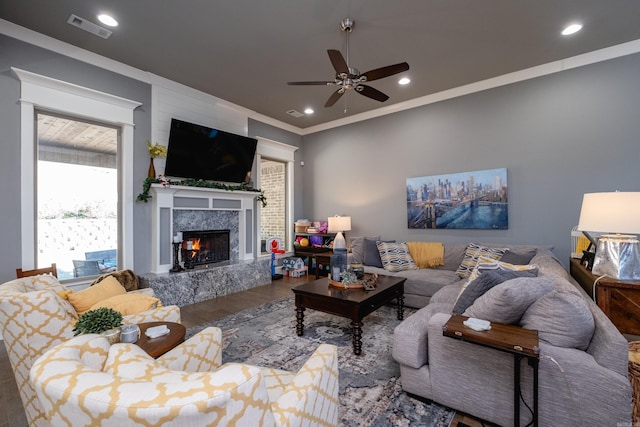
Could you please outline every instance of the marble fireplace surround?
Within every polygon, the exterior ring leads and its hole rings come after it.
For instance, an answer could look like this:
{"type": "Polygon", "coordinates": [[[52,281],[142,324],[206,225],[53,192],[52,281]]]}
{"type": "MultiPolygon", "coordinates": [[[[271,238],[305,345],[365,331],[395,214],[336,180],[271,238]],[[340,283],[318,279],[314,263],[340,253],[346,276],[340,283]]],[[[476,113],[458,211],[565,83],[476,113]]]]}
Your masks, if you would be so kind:
{"type": "Polygon", "coordinates": [[[235,292],[270,283],[271,279],[270,261],[268,257],[258,257],[257,246],[257,228],[255,218],[256,193],[244,191],[228,191],[219,189],[153,184],[151,188],[152,222],[152,273],[140,276],[142,287],[151,287],[165,305],[175,304],[180,306],[202,301],[235,292]],[[230,260],[176,273],[168,273],[173,264],[173,251],[172,246],[173,236],[179,231],[215,230],[216,229],[230,229],[230,260]]]}

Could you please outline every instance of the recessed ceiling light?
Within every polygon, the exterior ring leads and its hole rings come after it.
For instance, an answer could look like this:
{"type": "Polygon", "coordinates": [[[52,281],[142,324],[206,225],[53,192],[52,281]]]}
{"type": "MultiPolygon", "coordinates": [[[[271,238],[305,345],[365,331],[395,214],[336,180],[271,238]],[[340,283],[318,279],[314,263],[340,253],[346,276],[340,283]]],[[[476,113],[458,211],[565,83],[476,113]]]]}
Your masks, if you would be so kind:
{"type": "Polygon", "coordinates": [[[108,26],[113,27],[117,27],[118,25],[118,21],[113,18],[112,16],[105,14],[101,14],[97,16],[97,17],[100,22],[108,26]]]}
{"type": "Polygon", "coordinates": [[[405,77],[403,77],[397,82],[401,85],[405,85],[409,84],[411,80],[409,78],[405,77]]]}
{"type": "Polygon", "coordinates": [[[314,113],[314,110],[311,108],[306,108],[304,111],[304,113],[309,115],[314,113]]]}
{"type": "Polygon", "coordinates": [[[566,35],[565,36],[573,34],[581,30],[583,26],[581,25],[583,24],[579,24],[575,23],[577,24],[572,24],[568,26],[562,31],[562,35],[566,35]]]}

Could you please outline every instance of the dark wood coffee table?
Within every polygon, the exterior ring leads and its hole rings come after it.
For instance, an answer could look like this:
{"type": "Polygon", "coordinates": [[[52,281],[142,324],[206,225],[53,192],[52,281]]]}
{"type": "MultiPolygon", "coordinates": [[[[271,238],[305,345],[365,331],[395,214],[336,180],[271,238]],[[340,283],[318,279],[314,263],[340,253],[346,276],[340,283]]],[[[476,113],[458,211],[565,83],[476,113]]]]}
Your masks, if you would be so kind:
{"type": "Polygon", "coordinates": [[[292,289],[295,295],[296,315],[297,322],[296,331],[298,336],[302,336],[304,331],[304,310],[308,308],[351,319],[352,335],[354,354],[361,355],[362,319],[366,316],[393,299],[397,299],[397,319],[402,321],[404,310],[404,283],[406,279],[400,277],[380,276],[375,290],[369,291],[362,289],[342,289],[329,285],[328,278],[319,279],[296,287],[292,289]]]}
{"type": "Polygon", "coordinates": [[[186,333],[186,329],[184,325],[178,323],[158,321],[160,322],[150,322],[138,324],[140,331],[140,337],[135,343],[152,357],[156,358],[164,354],[178,345],[183,342],[186,333]],[[145,332],[148,328],[162,325],[166,325],[170,331],[167,335],[155,338],[148,338],[145,334],[145,332]]]}

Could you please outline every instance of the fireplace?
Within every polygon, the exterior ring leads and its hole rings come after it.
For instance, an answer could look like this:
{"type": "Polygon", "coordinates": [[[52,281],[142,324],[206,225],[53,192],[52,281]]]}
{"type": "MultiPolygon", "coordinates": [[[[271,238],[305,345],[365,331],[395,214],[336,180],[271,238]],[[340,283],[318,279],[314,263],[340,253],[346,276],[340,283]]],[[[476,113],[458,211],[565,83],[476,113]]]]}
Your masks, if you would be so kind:
{"type": "Polygon", "coordinates": [[[198,231],[183,231],[183,241],[181,247],[181,258],[186,269],[191,269],[198,265],[203,265],[230,260],[230,230],[200,230],[198,231]]]}

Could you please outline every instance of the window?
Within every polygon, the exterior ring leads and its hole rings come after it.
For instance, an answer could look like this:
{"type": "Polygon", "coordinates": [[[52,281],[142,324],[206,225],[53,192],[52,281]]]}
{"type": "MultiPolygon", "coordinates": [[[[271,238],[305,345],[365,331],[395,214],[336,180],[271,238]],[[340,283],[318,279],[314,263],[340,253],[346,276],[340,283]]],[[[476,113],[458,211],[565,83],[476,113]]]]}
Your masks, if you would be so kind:
{"type": "Polygon", "coordinates": [[[293,213],[293,180],[294,172],[293,168],[294,154],[298,147],[263,138],[257,136],[258,142],[256,157],[256,164],[258,169],[255,185],[264,192],[267,200],[267,207],[258,206],[259,213],[258,218],[259,225],[258,232],[259,247],[258,255],[266,253],[269,248],[265,248],[266,240],[271,237],[281,238],[283,249],[291,248],[289,237],[293,226],[291,220],[293,213]]]}
{"type": "Polygon", "coordinates": [[[37,185],[37,235],[36,248],[37,266],[44,266],[56,262],[59,279],[68,279],[87,276],[93,276],[117,269],[118,227],[118,176],[117,161],[119,128],[41,112],[36,112],[38,161],[36,167],[37,185]]]}
{"type": "Polygon", "coordinates": [[[118,267],[122,269],[133,269],[133,205],[135,197],[132,183],[133,171],[133,112],[141,103],[107,93],[98,91],[33,73],[12,67],[11,71],[20,79],[20,118],[21,162],[20,184],[22,196],[20,201],[21,207],[21,256],[23,269],[34,269],[37,265],[37,201],[35,192],[36,186],[37,155],[36,134],[37,110],[62,112],[70,116],[81,117],[111,126],[119,130],[121,142],[118,146],[119,203],[118,208],[119,227],[118,232],[118,267]]]}
{"type": "Polygon", "coordinates": [[[267,200],[267,206],[261,209],[260,233],[262,252],[268,252],[269,248],[263,247],[268,238],[280,238],[284,247],[286,244],[286,163],[267,159],[261,159],[260,164],[260,188],[264,193],[267,200]]]}

